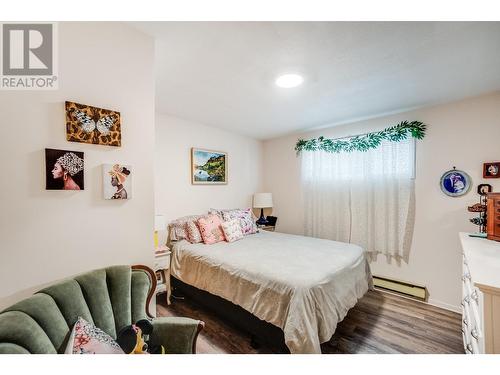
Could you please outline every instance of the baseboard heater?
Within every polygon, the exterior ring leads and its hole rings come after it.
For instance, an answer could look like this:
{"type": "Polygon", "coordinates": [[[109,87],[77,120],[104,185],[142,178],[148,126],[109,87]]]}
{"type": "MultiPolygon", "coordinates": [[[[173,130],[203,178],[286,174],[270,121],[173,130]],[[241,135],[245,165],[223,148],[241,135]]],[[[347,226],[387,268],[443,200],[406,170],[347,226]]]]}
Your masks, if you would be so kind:
{"type": "Polygon", "coordinates": [[[427,301],[428,294],[425,286],[418,285],[393,279],[377,276],[373,276],[373,282],[375,287],[392,292],[423,301],[427,301]]]}

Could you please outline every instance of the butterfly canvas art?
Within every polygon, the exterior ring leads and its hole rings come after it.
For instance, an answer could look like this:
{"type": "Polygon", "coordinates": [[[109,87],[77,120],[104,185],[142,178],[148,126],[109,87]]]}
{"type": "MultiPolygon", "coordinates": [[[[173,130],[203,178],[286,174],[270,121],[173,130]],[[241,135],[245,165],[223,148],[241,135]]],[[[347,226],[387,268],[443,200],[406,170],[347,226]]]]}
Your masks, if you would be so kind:
{"type": "Polygon", "coordinates": [[[121,147],[121,121],[120,112],[67,101],[65,102],[66,111],[66,132],[68,141],[103,145],[121,147]]]}

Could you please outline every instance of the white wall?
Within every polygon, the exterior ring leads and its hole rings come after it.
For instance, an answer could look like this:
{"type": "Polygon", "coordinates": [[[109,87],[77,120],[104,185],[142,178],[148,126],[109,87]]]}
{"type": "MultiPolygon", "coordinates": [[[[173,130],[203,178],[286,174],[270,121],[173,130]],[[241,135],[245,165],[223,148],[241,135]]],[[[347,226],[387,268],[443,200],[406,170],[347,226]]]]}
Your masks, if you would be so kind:
{"type": "Polygon", "coordinates": [[[187,215],[206,213],[209,208],[224,208],[251,207],[253,193],[261,191],[262,171],[262,142],[212,127],[165,115],[156,115],[156,148],[155,201],[156,213],[165,215],[167,222],[179,217],[187,215]],[[191,185],[191,147],[223,151],[228,153],[228,185],[191,185]]]}
{"type": "Polygon", "coordinates": [[[118,23],[59,23],[59,91],[0,91],[1,134],[0,141],[0,168],[2,175],[0,182],[0,265],[0,309],[28,295],[34,290],[55,280],[96,268],[116,264],[151,264],[153,259],[154,175],[154,42],[151,38],[124,24],[118,23]],[[69,142],[65,141],[65,99],[120,111],[122,116],[122,144],[120,148],[69,142]],[[44,148],[59,148],[85,152],[85,191],[45,191],[44,148]],[[101,163],[122,162],[133,166],[133,199],[126,201],[103,200],[101,196],[102,183],[101,163]]]}
{"type": "Polygon", "coordinates": [[[308,138],[320,136],[339,137],[378,130],[403,120],[418,120],[429,124],[426,138],[417,144],[416,197],[416,219],[413,243],[408,264],[388,264],[383,256],[371,265],[374,274],[427,285],[430,295],[430,303],[459,311],[461,292],[461,250],[458,238],[458,231],[475,231],[478,227],[468,222],[474,215],[467,212],[466,206],[478,202],[479,197],[476,193],[476,186],[481,183],[490,183],[496,191],[500,191],[500,180],[482,179],[482,168],[483,162],[500,160],[500,94],[496,93],[449,104],[325,129],[304,134],[289,136],[264,142],[264,189],[273,192],[274,202],[274,214],[279,217],[277,230],[288,233],[303,234],[303,214],[301,204],[300,173],[300,159],[295,156],[294,145],[299,137],[308,138]],[[439,189],[439,180],[443,172],[454,166],[465,171],[472,177],[474,187],[466,196],[457,198],[446,197],[439,189]]]}

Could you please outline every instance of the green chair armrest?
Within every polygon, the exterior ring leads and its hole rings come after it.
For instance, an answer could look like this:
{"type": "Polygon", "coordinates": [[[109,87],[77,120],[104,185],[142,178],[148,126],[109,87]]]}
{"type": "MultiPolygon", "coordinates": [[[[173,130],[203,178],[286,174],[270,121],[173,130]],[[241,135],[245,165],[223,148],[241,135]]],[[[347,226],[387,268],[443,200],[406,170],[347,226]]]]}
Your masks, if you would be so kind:
{"type": "Polygon", "coordinates": [[[194,354],[196,351],[196,342],[199,332],[204,328],[204,322],[202,321],[181,317],[161,317],[153,319],[153,332],[151,338],[151,344],[154,346],[159,345],[163,345],[167,354],[194,354]]]}

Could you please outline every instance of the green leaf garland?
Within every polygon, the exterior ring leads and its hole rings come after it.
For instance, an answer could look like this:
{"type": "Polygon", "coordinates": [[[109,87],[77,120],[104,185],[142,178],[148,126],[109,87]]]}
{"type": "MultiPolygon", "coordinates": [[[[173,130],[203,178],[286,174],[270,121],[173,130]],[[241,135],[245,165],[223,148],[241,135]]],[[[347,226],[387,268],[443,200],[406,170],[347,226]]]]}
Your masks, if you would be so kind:
{"type": "Polygon", "coordinates": [[[393,142],[399,142],[411,137],[418,139],[423,139],[425,135],[426,125],[419,121],[403,121],[396,125],[377,132],[354,136],[349,138],[333,139],[324,138],[323,136],[309,140],[299,139],[296,144],[295,149],[298,155],[303,151],[322,151],[334,153],[358,151],[366,152],[371,149],[378,147],[383,140],[387,140],[393,142]]]}

